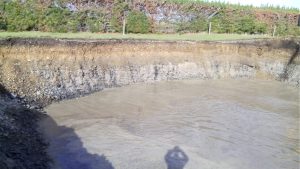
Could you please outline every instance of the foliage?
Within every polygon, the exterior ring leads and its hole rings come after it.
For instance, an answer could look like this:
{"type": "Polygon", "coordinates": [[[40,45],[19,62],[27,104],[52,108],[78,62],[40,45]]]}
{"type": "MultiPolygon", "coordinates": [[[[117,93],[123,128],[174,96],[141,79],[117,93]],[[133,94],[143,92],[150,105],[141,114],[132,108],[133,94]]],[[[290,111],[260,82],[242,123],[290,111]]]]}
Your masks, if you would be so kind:
{"type": "Polygon", "coordinates": [[[250,15],[244,15],[242,16],[238,14],[230,15],[222,11],[219,15],[212,19],[212,28],[213,32],[222,33],[237,33],[242,34],[240,33],[257,34],[263,34],[267,33],[267,25],[264,23],[257,21],[254,16],[250,15]]]}
{"type": "Polygon", "coordinates": [[[86,22],[87,27],[90,32],[102,32],[103,30],[103,24],[99,21],[96,19],[87,19],[86,22]]]}
{"type": "Polygon", "coordinates": [[[131,12],[130,12],[127,18],[127,26],[126,24],[127,32],[130,33],[148,33],[150,30],[150,23],[147,17],[144,13],[137,11],[133,11],[131,12]]]}
{"type": "Polygon", "coordinates": [[[177,32],[191,32],[196,33],[206,31],[208,30],[208,22],[204,17],[200,16],[196,18],[189,22],[187,22],[179,23],[177,28],[177,32]]]}
{"type": "Polygon", "coordinates": [[[86,30],[92,32],[104,32],[104,17],[102,13],[98,11],[86,11],[85,15],[83,17],[83,22],[86,27],[86,30]]]}
{"type": "Polygon", "coordinates": [[[77,32],[81,30],[87,30],[92,32],[96,32],[103,31],[102,21],[103,20],[99,19],[101,14],[98,13],[94,14],[93,11],[83,12],[73,12],[65,8],[60,7],[62,2],[58,1],[56,5],[42,6],[41,4],[35,3],[35,0],[29,0],[24,3],[18,1],[0,2],[0,30],[17,31],[22,31],[37,30],[49,32],[77,32]]]}
{"type": "Polygon", "coordinates": [[[128,10],[129,10],[128,4],[122,0],[115,0],[114,3],[112,11],[112,15],[111,22],[110,20],[113,29],[117,32],[121,32],[122,30],[122,21],[124,17],[124,12],[128,10]]]}
{"type": "Polygon", "coordinates": [[[212,31],[218,33],[237,33],[237,27],[236,23],[235,18],[232,17],[227,15],[226,13],[221,13],[216,17],[212,19],[212,31]]]}
{"type": "MultiPolygon", "coordinates": [[[[35,8],[32,3],[25,3],[23,4],[17,1],[11,1],[3,4],[4,13],[3,16],[5,17],[1,20],[5,20],[3,19],[5,18],[6,29],[9,31],[21,31],[34,30],[36,25],[38,21],[38,17],[36,12],[34,12],[35,8]],[[10,12],[5,12],[8,11],[10,12]]],[[[3,21],[2,22],[4,25],[3,21]]]]}
{"type": "Polygon", "coordinates": [[[253,17],[249,16],[245,16],[243,17],[238,19],[237,22],[238,22],[237,27],[237,32],[240,33],[247,33],[251,34],[255,33],[256,26],[255,23],[255,19],[253,17]]]}
{"type": "Polygon", "coordinates": [[[0,2],[0,30],[6,30],[7,29],[6,25],[7,25],[4,14],[4,11],[5,7],[4,6],[4,2],[0,2]]]}
{"type": "MultiPolygon", "coordinates": [[[[71,1],[65,0],[28,0],[24,1],[16,0],[0,0],[0,31],[34,31],[57,32],[76,32],[81,31],[98,32],[102,32],[106,31],[107,26],[114,31],[121,33],[125,11],[129,12],[127,17],[127,31],[130,33],[145,33],[159,31],[152,28],[151,20],[142,12],[136,11],[131,11],[128,4],[122,0],[115,0],[110,12],[108,9],[92,8],[82,10],[71,10],[65,5],[71,1]]],[[[263,10],[261,9],[278,10],[288,12],[293,11],[293,8],[289,8],[266,6],[259,8],[248,6],[234,5],[221,2],[211,2],[196,0],[166,0],[170,3],[179,3],[183,4],[184,14],[188,14],[193,17],[188,21],[163,21],[167,25],[172,25],[162,29],[167,30],[174,31],[175,26],[177,32],[182,33],[189,32],[194,33],[208,31],[208,22],[212,22],[212,32],[217,33],[259,34],[272,34],[273,28],[276,24],[276,36],[288,36],[286,35],[300,36],[300,27],[298,27],[286,18],[282,17],[273,24],[267,24],[257,20],[254,14],[256,9],[263,10]],[[219,13],[209,20],[204,14],[198,11],[199,9],[195,7],[195,3],[208,7],[219,8],[219,13]]]]}
{"type": "Polygon", "coordinates": [[[68,23],[71,25],[70,22],[68,22],[68,18],[64,16],[69,16],[72,14],[68,11],[57,7],[51,7],[46,10],[42,19],[42,24],[45,30],[45,31],[56,32],[68,32],[68,26],[67,28],[68,23]]]}
{"type": "Polygon", "coordinates": [[[0,14],[0,30],[6,30],[7,29],[6,25],[7,25],[4,17],[0,14]]]}
{"type": "Polygon", "coordinates": [[[263,34],[267,33],[268,29],[267,31],[267,24],[265,23],[256,21],[255,24],[255,33],[262,34],[263,34]]]}
{"type": "MultiPolygon", "coordinates": [[[[231,3],[217,0],[212,1],[206,0],[168,0],[166,1],[170,3],[183,4],[195,4],[207,6],[213,6],[219,8],[225,9],[225,8],[229,9],[238,10],[261,10],[277,12],[282,12],[286,13],[287,12],[291,13],[298,14],[300,9],[299,9],[295,7],[275,6],[268,4],[262,5],[259,7],[258,7],[251,5],[232,4],[231,3]]],[[[157,0],[163,2],[166,0],[157,0]]]]}
{"type": "Polygon", "coordinates": [[[295,25],[291,25],[285,20],[279,20],[276,24],[276,30],[275,34],[281,36],[291,35],[296,36],[300,36],[300,27],[299,27],[295,25]]]}

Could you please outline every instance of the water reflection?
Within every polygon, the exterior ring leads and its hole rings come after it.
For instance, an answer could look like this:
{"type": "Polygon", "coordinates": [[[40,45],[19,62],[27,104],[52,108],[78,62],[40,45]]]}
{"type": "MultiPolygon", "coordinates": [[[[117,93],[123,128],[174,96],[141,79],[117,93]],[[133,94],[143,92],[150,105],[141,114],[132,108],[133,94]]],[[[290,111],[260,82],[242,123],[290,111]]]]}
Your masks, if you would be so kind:
{"type": "Polygon", "coordinates": [[[169,150],[165,156],[165,162],[167,163],[168,169],[183,169],[184,167],[187,163],[189,159],[187,155],[185,153],[180,147],[176,146],[173,149],[169,150]]]}

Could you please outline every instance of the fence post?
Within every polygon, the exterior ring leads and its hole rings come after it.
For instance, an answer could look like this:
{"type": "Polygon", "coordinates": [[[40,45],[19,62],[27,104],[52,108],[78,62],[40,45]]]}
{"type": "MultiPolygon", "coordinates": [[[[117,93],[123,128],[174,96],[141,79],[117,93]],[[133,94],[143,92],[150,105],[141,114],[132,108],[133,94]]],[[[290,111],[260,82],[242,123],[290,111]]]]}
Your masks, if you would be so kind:
{"type": "Polygon", "coordinates": [[[276,25],[274,25],[274,27],[272,35],[274,38],[276,31],[276,25]]]}
{"type": "Polygon", "coordinates": [[[124,15],[123,22],[123,35],[125,35],[125,31],[126,25],[125,17],[124,15]]]}
{"type": "Polygon", "coordinates": [[[211,30],[211,22],[209,22],[209,28],[208,33],[210,36],[211,30]]]}

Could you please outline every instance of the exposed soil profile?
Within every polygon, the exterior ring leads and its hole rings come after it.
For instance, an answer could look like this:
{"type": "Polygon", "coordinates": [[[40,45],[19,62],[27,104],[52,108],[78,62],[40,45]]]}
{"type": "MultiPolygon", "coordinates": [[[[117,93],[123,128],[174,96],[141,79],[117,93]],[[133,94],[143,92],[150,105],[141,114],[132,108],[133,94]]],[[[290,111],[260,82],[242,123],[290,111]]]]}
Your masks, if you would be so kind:
{"type": "MultiPolygon", "coordinates": [[[[200,135],[188,126],[194,124],[199,124],[198,129],[202,131],[219,132],[210,128],[219,130],[228,128],[232,129],[221,139],[212,133],[210,138],[217,142],[219,148],[214,149],[211,155],[200,155],[202,160],[194,162],[198,150],[175,141],[169,144],[162,149],[157,149],[160,153],[154,158],[161,158],[159,163],[154,162],[158,168],[172,166],[173,156],[184,157],[177,166],[192,168],[198,166],[198,162],[202,162],[208,167],[232,168],[237,167],[275,168],[279,167],[295,168],[299,162],[299,143],[297,149],[297,129],[299,117],[299,96],[300,72],[299,39],[282,39],[230,41],[215,42],[128,40],[95,40],[33,39],[2,39],[0,45],[0,168],[6,169],[17,168],[41,168],[45,169],[53,167],[53,161],[49,160],[65,159],[67,163],[62,163],[61,168],[96,168],[102,165],[108,169],[117,168],[140,168],[142,165],[121,167],[124,161],[118,161],[114,155],[115,150],[106,148],[93,152],[93,147],[111,139],[104,137],[97,142],[89,139],[92,135],[85,137],[71,120],[76,114],[69,113],[70,121],[67,116],[60,116],[54,111],[47,115],[42,109],[55,102],[82,96],[109,88],[128,86],[113,90],[118,91],[126,90],[117,97],[125,96],[136,89],[129,85],[136,85],[138,89],[146,85],[160,85],[166,83],[171,85],[164,91],[154,94],[160,87],[145,89],[145,93],[138,97],[142,100],[153,94],[152,101],[159,100],[158,95],[173,89],[172,86],[187,80],[191,80],[187,84],[195,80],[203,81],[207,86],[198,90],[196,86],[183,85],[181,89],[190,88],[196,91],[189,93],[193,96],[175,95],[183,96],[184,104],[176,109],[166,111],[166,115],[176,112],[169,119],[170,124],[161,122],[163,128],[174,127],[172,122],[177,123],[176,118],[182,119],[176,110],[187,109],[181,112],[188,113],[192,103],[202,105],[201,97],[209,99],[209,95],[194,96],[199,91],[224,94],[222,108],[227,109],[223,119],[238,117],[245,121],[241,130],[258,139],[248,138],[250,146],[239,144],[240,148],[244,150],[251,150],[249,156],[257,153],[258,146],[263,146],[261,159],[274,160],[272,164],[268,163],[257,163],[258,159],[248,157],[239,162],[233,161],[233,156],[239,156],[243,151],[235,151],[224,166],[208,162],[213,157],[223,158],[221,150],[225,152],[230,151],[222,146],[232,143],[230,135],[236,136],[233,131],[237,126],[230,127],[231,123],[224,122],[226,127],[201,125],[205,122],[198,118],[199,112],[190,115],[200,122],[190,122],[172,133],[185,129],[190,130],[185,134],[200,135]],[[49,138],[45,139],[37,129],[37,123],[42,117],[50,122],[51,126],[44,133],[56,136],[62,142],[57,142],[56,149],[65,145],[75,148],[71,151],[61,148],[67,153],[57,157],[47,151],[58,152],[50,147],[54,145],[49,138]],[[230,98],[226,98],[226,90],[221,89],[227,84],[211,88],[221,80],[229,81],[230,98]],[[241,83],[234,88],[235,83],[246,79],[245,85],[241,83]],[[263,129],[262,133],[254,133],[256,127],[263,129]],[[246,104],[246,107],[238,107],[232,103],[246,104]],[[225,100],[232,100],[231,106],[226,106],[225,100]],[[243,95],[246,99],[253,95],[250,100],[237,99],[243,95]],[[76,163],[72,163],[79,157],[86,157],[76,163]],[[268,123],[275,126],[266,126],[262,122],[268,123]],[[252,88],[254,93],[246,93],[252,88]],[[239,112],[246,112],[246,117],[239,112]],[[242,111],[231,111],[236,108],[242,111]],[[288,160],[277,160],[281,157],[288,160]],[[268,84],[260,84],[266,80],[268,84]],[[227,111],[232,117],[226,116],[227,111]],[[281,150],[280,154],[274,151],[281,150]],[[265,92],[265,96],[260,95],[265,92]]],[[[79,117],[90,115],[87,120],[95,116],[105,127],[112,127],[112,130],[97,130],[105,136],[105,131],[127,130],[136,138],[148,130],[142,130],[140,134],[138,126],[143,126],[148,119],[142,119],[129,124],[121,122],[119,118],[126,115],[121,113],[116,115],[114,111],[104,117],[104,114],[117,108],[122,108],[115,105],[108,109],[96,109],[100,115],[86,107],[80,112],[79,117]],[[116,126],[104,125],[111,122],[116,122],[116,126]],[[115,119],[116,121],[105,121],[105,119],[115,119]]],[[[173,138],[191,138],[183,133],[173,138]]],[[[249,137],[239,135],[239,140],[245,143],[244,139],[249,137]]],[[[123,106],[136,105],[134,100],[123,106]]],[[[145,154],[151,156],[156,154],[148,150],[145,154]]],[[[158,120],[169,121],[163,116],[152,116],[163,118],[158,120]]],[[[213,112],[207,114],[215,116],[214,121],[218,116],[213,112]]],[[[120,149],[124,154],[128,153],[126,149],[120,149]]],[[[131,109],[123,110],[129,112],[128,116],[132,113],[131,109]]],[[[144,168],[152,162],[150,158],[149,163],[145,163],[144,168]]],[[[171,107],[182,104],[176,104],[170,103],[171,107]]],[[[106,99],[100,94],[98,99],[106,99]]],[[[149,131],[155,138],[155,132],[149,131]]],[[[167,138],[162,137],[161,144],[167,138]]],[[[137,112],[144,112],[139,107],[137,112]]],[[[139,155],[139,151],[131,151],[139,155]]],[[[148,99],[145,103],[152,103],[148,99]]],[[[163,111],[162,109],[151,113],[163,111]]],[[[192,144],[194,148],[198,145],[192,144]]],[[[132,119],[136,118],[133,114],[132,119]]]]}
{"type": "Polygon", "coordinates": [[[66,40],[44,39],[9,39],[0,41],[0,83],[7,88],[8,91],[24,99],[29,103],[35,104],[39,106],[45,106],[53,101],[80,96],[96,91],[102,90],[104,88],[122,86],[137,83],[148,83],[162,80],[195,79],[212,79],[229,78],[233,79],[244,78],[273,79],[286,81],[295,86],[299,86],[299,42],[297,39],[277,40],[252,40],[236,41],[214,42],[198,42],[186,41],[182,42],[170,41],[128,40],[66,40]]]}

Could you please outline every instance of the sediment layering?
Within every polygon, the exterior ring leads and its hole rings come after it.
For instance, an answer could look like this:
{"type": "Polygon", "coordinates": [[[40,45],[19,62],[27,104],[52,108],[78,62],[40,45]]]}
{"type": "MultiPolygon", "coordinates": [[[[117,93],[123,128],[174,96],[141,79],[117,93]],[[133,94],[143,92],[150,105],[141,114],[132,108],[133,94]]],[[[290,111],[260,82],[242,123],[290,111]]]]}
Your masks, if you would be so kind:
{"type": "Polygon", "coordinates": [[[65,40],[43,39],[6,39],[0,41],[0,132],[0,168],[48,168],[46,149],[46,145],[36,130],[36,122],[39,113],[24,107],[23,103],[30,105],[31,109],[42,108],[54,101],[80,96],[107,88],[139,83],[146,83],[164,80],[187,79],[209,79],[230,78],[274,79],[287,82],[292,85],[299,87],[300,80],[299,40],[292,39],[282,40],[265,40],[225,42],[175,42],[136,40],[65,40]]]}
{"type": "Polygon", "coordinates": [[[78,96],[101,90],[108,87],[121,86],[135,83],[165,80],[199,78],[197,79],[238,78],[253,78],[285,80],[294,85],[299,86],[299,76],[300,72],[299,59],[299,43],[295,40],[265,40],[230,42],[170,42],[127,40],[101,40],[95,41],[39,39],[9,39],[0,41],[0,82],[7,90],[32,104],[34,103],[39,106],[43,106],[48,104],[55,100],[59,100],[78,96]]]}

